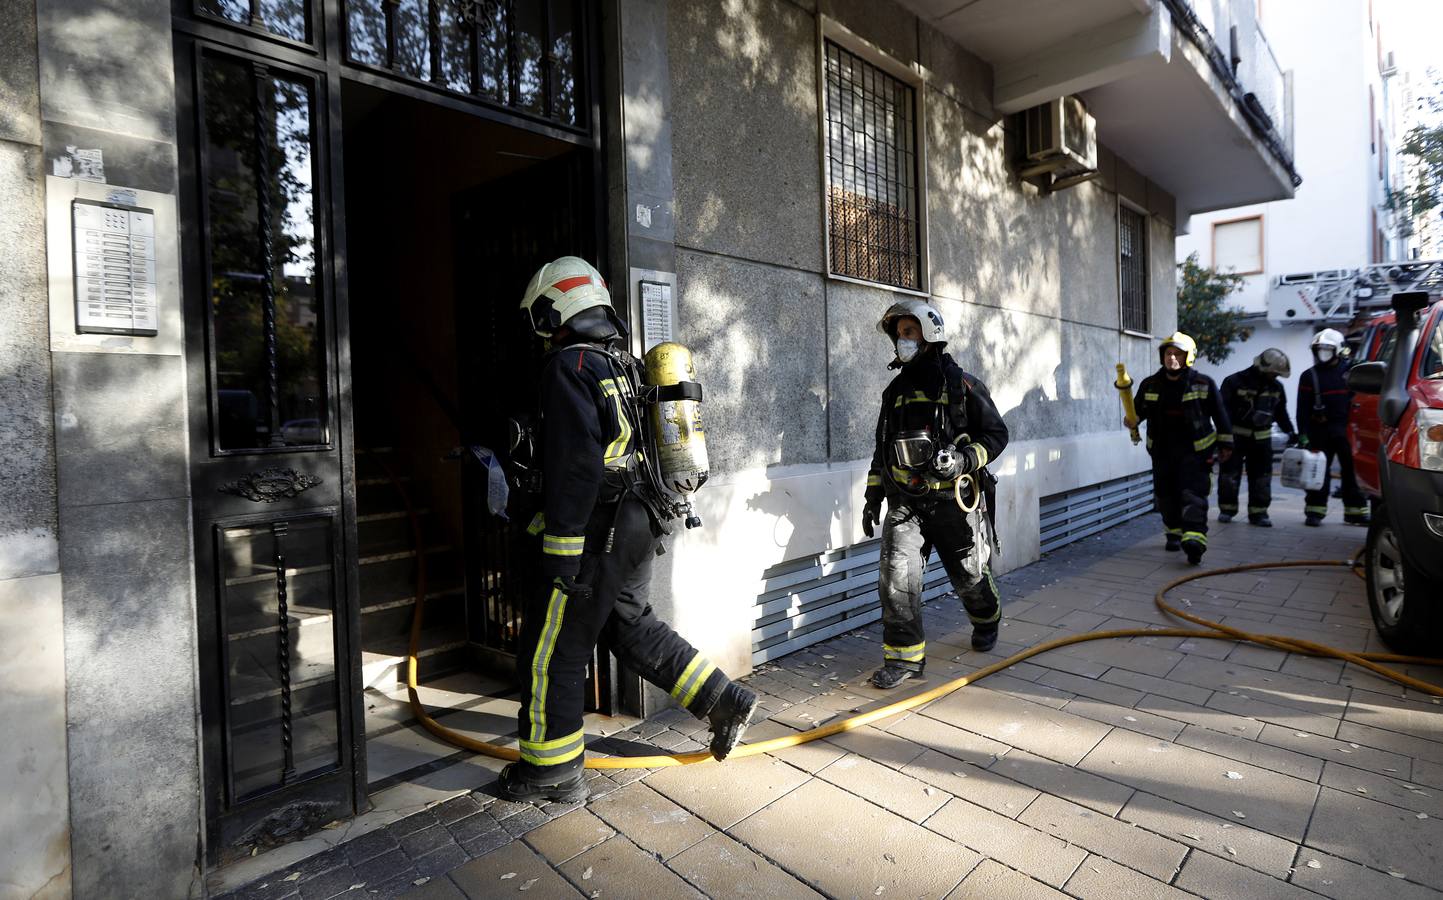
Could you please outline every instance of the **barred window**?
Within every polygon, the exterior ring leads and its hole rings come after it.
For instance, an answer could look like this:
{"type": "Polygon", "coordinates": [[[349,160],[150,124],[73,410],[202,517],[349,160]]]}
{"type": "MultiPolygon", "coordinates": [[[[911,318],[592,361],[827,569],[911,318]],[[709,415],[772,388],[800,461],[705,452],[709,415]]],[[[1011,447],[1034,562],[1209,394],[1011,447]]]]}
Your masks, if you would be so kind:
{"type": "Polygon", "coordinates": [[[1125,330],[1147,333],[1149,329],[1146,216],[1126,206],[1119,205],[1119,235],[1120,257],[1119,269],[1121,301],[1121,327],[1125,330]]]}
{"type": "Polygon", "coordinates": [[[828,39],[824,44],[826,67],[827,207],[831,273],[912,290],[922,289],[916,137],[916,92],[913,87],[828,39]]]}

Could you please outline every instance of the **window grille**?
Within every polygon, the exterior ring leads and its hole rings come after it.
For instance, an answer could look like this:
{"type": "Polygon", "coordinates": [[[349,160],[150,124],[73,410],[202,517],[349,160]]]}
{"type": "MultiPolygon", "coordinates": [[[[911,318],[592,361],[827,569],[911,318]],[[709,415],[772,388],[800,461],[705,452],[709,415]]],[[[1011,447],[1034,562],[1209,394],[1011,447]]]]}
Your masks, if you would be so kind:
{"type": "Polygon", "coordinates": [[[912,290],[921,290],[918,178],[916,144],[916,89],[829,40],[825,43],[829,258],[830,273],[912,290]]]}
{"type": "Polygon", "coordinates": [[[1121,324],[1123,329],[1145,333],[1149,330],[1146,216],[1125,206],[1119,206],[1119,217],[1121,324]]]}

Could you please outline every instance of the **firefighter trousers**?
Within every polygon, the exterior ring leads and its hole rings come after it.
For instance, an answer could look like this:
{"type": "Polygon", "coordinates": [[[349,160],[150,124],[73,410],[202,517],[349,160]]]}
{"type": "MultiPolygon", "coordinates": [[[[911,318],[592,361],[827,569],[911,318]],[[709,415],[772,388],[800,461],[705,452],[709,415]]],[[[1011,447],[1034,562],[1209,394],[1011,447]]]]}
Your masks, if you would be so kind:
{"type": "Polygon", "coordinates": [[[1369,511],[1368,504],[1357,484],[1351,448],[1346,435],[1342,434],[1310,435],[1310,449],[1323,453],[1325,457],[1325,474],[1322,487],[1315,491],[1307,491],[1305,498],[1305,513],[1321,518],[1326,515],[1328,503],[1331,494],[1332,468],[1335,457],[1338,463],[1341,486],[1341,496],[1345,517],[1366,516],[1369,511]]]}
{"type": "Polygon", "coordinates": [[[1208,498],[1211,492],[1211,458],[1207,453],[1188,450],[1160,449],[1155,450],[1153,457],[1154,498],[1156,507],[1162,517],[1166,535],[1203,550],[1207,548],[1208,514],[1208,498]]]}
{"type": "Polygon", "coordinates": [[[697,718],[706,716],[730,679],[654,613],[648,602],[652,561],[660,542],[645,504],[628,493],[619,502],[598,504],[587,527],[578,585],[584,586],[571,597],[560,583],[553,583],[527,606],[517,658],[517,670],[520,683],[519,742],[523,762],[547,768],[547,774],[562,778],[583,765],[584,736],[583,713],[586,672],[599,638],[605,637],[611,650],[625,666],[664,690],[697,718]]]}
{"type": "Polygon", "coordinates": [[[950,491],[923,498],[888,499],[888,513],[883,521],[879,571],[879,591],[882,609],[884,664],[920,671],[925,667],[925,637],[921,613],[924,576],[929,546],[937,551],[954,590],[961,599],[975,630],[997,630],[1000,620],[1000,595],[987,563],[986,547],[973,547],[979,513],[968,516],[957,506],[950,491]]]}
{"type": "Polygon", "coordinates": [[[1247,512],[1250,518],[1266,515],[1270,506],[1274,456],[1271,441],[1235,436],[1232,457],[1219,465],[1218,490],[1218,508],[1222,514],[1237,515],[1239,511],[1239,497],[1242,478],[1246,471],[1248,497],[1247,512]]]}

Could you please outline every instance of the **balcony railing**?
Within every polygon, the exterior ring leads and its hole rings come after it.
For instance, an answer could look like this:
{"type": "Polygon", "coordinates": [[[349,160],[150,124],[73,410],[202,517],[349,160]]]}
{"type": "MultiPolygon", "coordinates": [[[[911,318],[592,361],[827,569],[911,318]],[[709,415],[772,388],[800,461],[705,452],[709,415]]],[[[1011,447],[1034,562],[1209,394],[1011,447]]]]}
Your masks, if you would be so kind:
{"type": "Polygon", "coordinates": [[[1293,166],[1291,86],[1257,22],[1253,0],[1163,0],[1172,15],[1176,26],[1207,58],[1215,73],[1228,89],[1255,133],[1288,171],[1295,187],[1302,182],[1293,166]]]}

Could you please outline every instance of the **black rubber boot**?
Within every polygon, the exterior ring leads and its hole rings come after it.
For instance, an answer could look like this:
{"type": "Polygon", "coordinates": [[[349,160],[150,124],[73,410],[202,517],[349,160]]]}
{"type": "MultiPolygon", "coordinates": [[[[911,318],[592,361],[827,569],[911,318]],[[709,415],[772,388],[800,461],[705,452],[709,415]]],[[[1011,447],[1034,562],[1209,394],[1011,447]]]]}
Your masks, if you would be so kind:
{"type": "Polygon", "coordinates": [[[990,651],[997,643],[999,627],[994,624],[990,626],[975,626],[971,636],[971,645],[973,649],[982,652],[990,651]]]}
{"type": "Polygon", "coordinates": [[[893,689],[907,679],[921,676],[923,671],[887,664],[878,669],[869,679],[869,684],[880,689],[893,689]]]}
{"type": "Polygon", "coordinates": [[[1204,546],[1197,542],[1193,541],[1188,541],[1181,544],[1190,565],[1199,565],[1205,551],[1204,546]]]}
{"type": "Polygon", "coordinates": [[[1217,520],[1220,523],[1228,523],[1232,521],[1235,515],[1228,513],[1220,513],[1217,520]]]}
{"type": "Polygon", "coordinates": [[[1365,514],[1353,514],[1351,515],[1345,515],[1343,520],[1346,525],[1366,526],[1370,525],[1370,517],[1365,514]]]}
{"type": "Polygon", "coordinates": [[[1254,526],[1263,527],[1272,527],[1272,523],[1269,516],[1266,513],[1249,516],[1249,524],[1254,526]]]}
{"type": "Polygon", "coordinates": [[[1180,537],[1173,535],[1166,535],[1164,550],[1170,552],[1178,552],[1181,548],[1181,544],[1180,537]]]}
{"type": "Polygon", "coordinates": [[[1304,525],[1311,527],[1320,527],[1323,521],[1323,517],[1310,513],[1305,515],[1304,525]]]}
{"type": "Polygon", "coordinates": [[[501,772],[497,784],[498,792],[503,799],[519,802],[531,802],[550,801],[566,803],[584,802],[589,795],[589,788],[585,781],[585,768],[571,768],[558,778],[541,767],[522,762],[508,764],[501,772]]]}
{"type": "Polygon", "coordinates": [[[734,682],[729,682],[708,714],[712,735],[709,749],[716,760],[724,760],[737,745],[746,729],[758,705],[758,696],[749,689],[734,682]]]}

